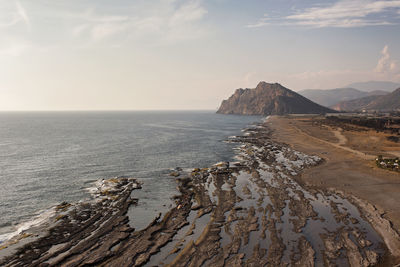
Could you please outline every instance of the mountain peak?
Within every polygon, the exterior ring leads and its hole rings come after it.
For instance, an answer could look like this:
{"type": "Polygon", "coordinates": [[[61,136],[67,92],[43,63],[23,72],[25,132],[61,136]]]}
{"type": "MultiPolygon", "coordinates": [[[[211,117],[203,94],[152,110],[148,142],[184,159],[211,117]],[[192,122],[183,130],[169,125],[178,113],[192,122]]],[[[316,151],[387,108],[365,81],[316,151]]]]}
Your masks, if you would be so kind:
{"type": "Polygon", "coordinates": [[[277,83],[268,83],[264,81],[260,81],[256,87],[257,88],[261,87],[262,88],[273,88],[282,87],[284,88],[281,84],[277,83]]]}

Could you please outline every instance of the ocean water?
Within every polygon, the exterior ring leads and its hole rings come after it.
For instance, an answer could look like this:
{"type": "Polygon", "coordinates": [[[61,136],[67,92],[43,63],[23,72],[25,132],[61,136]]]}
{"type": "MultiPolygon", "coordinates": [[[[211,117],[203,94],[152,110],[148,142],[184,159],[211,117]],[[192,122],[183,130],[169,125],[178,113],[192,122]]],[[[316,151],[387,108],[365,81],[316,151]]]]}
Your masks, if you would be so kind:
{"type": "Polygon", "coordinates": [[[233,144],[223,142],[228,136],[240,134],[241,129],[256,121],[260,121],[261,117],[249,116],[220,115],[210,111],[186,111],[182,112],[160,111],[137,111],[129,112],[0,112],[0,242],[18,229],[23,229],[43,218],[50,208],[64,201],[73,202],[89,198],[88,188],[98,179],[125,176],[138,177],[143,183],[143,189],[138,191],[139,203],[138,210],[129,211],[135,226],[135,216],[139,218],[136,227],[146,222],[140,222],[140,213],[154,214],[154,207],[163,203],[167,207],[169,197],[173,194],[176,184],[173,178],[169,176],[170,169],[177,167],[187,168],[206,167],[220,161],[232,160],[234,153],[232,149],[233,144]]]}

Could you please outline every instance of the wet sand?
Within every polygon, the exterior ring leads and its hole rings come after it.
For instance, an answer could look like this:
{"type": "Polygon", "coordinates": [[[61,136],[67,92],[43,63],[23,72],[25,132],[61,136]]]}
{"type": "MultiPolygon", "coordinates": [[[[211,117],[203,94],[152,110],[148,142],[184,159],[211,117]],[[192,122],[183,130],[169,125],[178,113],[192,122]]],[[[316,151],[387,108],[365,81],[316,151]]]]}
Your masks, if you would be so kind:
{"type": "MultiPolygon", "coordinates": [[[[397,255],[400,244],[400,238],[390,226],[389,221],[381,217],[381,212],[360,199],[333,189],[310,187],[298,182],[302,179],[302,174],[324,165],[325,154],[303,153],[301,149],[292,149],[288,143],[276,140],[277,128],[267,122],[245,130],[243,135],[228,140],[237,144],[238,162],[223,162],[204,169],[194,169],[189,173],[180,172],[177,181],[179,195],[174,197],[176,206],[162,217],[155,215],[155,219],[145,229],[137,231],[130,226],[127,211],[135,202],[135,190],[140,187],[135,179],[109,181],[113,186],[100,192],[104,200],[88,205],[84,204],[61,207],[62,212],[57,216],[58,223],[50,228],[47,234],[33,242],[21,246],[18,251],[0,259],[0,265],[11,266],[186,266],[377,266],[386,266],[389,254],[397,255]]],[[[334,140],[335,136],[332,132],[330,137],[334,140]]]]}

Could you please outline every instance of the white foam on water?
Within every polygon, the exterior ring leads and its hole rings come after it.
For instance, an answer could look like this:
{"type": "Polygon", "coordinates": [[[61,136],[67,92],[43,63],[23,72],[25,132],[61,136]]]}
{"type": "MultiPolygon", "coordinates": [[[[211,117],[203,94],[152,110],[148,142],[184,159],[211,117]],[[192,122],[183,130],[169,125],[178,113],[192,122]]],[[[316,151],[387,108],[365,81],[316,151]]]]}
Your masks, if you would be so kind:
{"type": "MultiPolygon", "coordinates": [[[[39,214],[35,216],[30,220],[19,224],[14,227],[14,231],[11,231],[0,235],[0,244],[5,242],[17,236],[27,230],[33,227],[38,226],[49,221],[49,217],[50,218],[55,215],[56,212],[55,207],[50,208],[50,209],[39,212],[39,214]]],[[[112,189],[113,184],[104,179],[99,179],[92,183],[93,186],[88,187],[83,189],[89,192],[93,197],[97,198],[100,192],[108,189],[112,189]]],[[[86,200],[79,200],[78,203],[88,201],[86,200]]]]}
{"type": "Polygon", "coordinates": [[[42,212],[31,220],[24,222],[21,223],[15,226],[15,231],[3,234],[0,235],[0,244],[5,242],[27,230],[33,227],[38,226],[50,220],[48,219],[55,215],[55,210],[56,209],[52,208],[42,212]]]}
{"type": "Polygon", "coordinates": [[[264,121],[262,122],[268,122],[268,121],[271,117],[272,116],[268,116],[262,120],[264,121]]]}

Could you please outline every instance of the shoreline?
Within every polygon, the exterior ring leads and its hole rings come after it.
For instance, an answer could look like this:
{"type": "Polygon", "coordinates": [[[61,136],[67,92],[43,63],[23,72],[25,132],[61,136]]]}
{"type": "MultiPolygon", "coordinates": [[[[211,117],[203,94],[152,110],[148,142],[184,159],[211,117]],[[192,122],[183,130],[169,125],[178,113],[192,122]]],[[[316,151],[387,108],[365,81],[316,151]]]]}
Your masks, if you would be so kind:
{"type": "MultiPolygon", "coordinates": [[[[325,130],[316,125],[309,126],[313,123],[297,121],[304,119],[291,116],[272,116],[269,124],[275,133],[272,138],[276,141],[286,143],[291,147],[305,153],[312,153],[325,159],[321,165],[304,170],[301,176],[295,177],[296,181],[304,186],[326,191],[337,192],[356,201],[358,207],[368,214],[372,211],[385,222],[388,232],[394,231],[393,235],[398,236],[400,229],[400,213],[397,206],[400,201],[400,175],[395,172],[375,167],[375,159],[379,153],[378,151],[374,156],[367,151],[358,151],[347,146],[351,145],[357,147],[354,143],[348,145],[348,139],[342,134],[353,135],[351,131],[340,128],[335,129],[330,126],[321,125],[332,132],[334,136],[329,136],[325,130]]],[[[388,258],[388,266],[400,263],[400,240],[392,240],[397,244],[393,249],[396,255],[388,258]]],[[[373,140],[382,133],[373,133],[367,130],[364,135],[359,134],[356,138],[373,140]]],[[[380,151],[384,154],[395,154],[389,148],[389,151],[380,151]]]]}
{"type": "MultiPolygon", "coordinates": [[[[361,214],[355,200],[337,191],[331,192],[302,186],[295,181],[305,173],[320,166],[321,157],[308,155],[274,140],[270,127],[260,123],[251,128],[246,129],[243,135],[228,140],[239,144],[239,162],[223,162],[205,169],[193,169],[190,174],[181,173],[177,180],[180,194],[174,197],[176,206],[162,217],[158,216],[143,230],[137,231],[129,226],[129,220],[126,215],[128,207],[136,201],[131,196],[132,188],[112,193],[104,193],[108,199],[84,219],[82,225],[71,223],[72,214],[68,213],[59,220],[70,226],[54,227],[52,234],[60,234],[65,241],[54,240],[50,242],[47,249],[39,249],[33,245],[23,247],[18,254],[4,260],[0,259],[0,264],[13,266],[22,263],[46,264],[61,266],[78,266],[86,264],[94,264],[102,266],[125,266],[132,265],[143,266],[164,265],[168,266],[231,265],[263,265],[274,266],[282,264],[290,264],[294,266],[309,266],[339,263],[376,265],[386,258],[388,254],[380,246],[384,239],[392,252],[394,246],[387,239],[383,238],[369,225],[377,219],[376,212],[361,214]],[[69,229],[75,228],[77,233],[68,236],[69,229]],[[87,224],[86,220],[92,220],[96,225],[87,224]],[[347,253],[336,252],[343,250],[347,253]]],[[[123,186],[136,183],[135,179],[123,186]]]]}
{"type": "MultiPolygon", "coordinates": [[[[376,151],[376,156],[364,151],[355,151],[346,144],[340,146],[337,144],[338,140],[331,136],[329,136],[329,132],[316,126],[311,126],[311,122],[298,120],[292,117],[273,117],[269,125],[272,127],[275,133],[272,138],[277,141],[287,143],[293,148],[306,153],[310,153],[321,156],[326,161],[321,165],[305,171],[299,180],[303,183],[316,188],[335,188],[340,191],[347,192],[381,207],[381,208],[390,213],[389,217],[393,223],[396,230],[400,232],[400,212],[396,208],[400,198],[397,193],[400,193],[400,176],[398,173],[376,167],[375,160],[379,153],[385,153],[385,151],[376,151]]],[[[365,143],[374,138],[372,131],[369,131],[364,134],[355,136],[360,140],[367,139],[365,143]]],[[[354,133],[350,131],[342,132],[350,136],[354,133]]]]}

